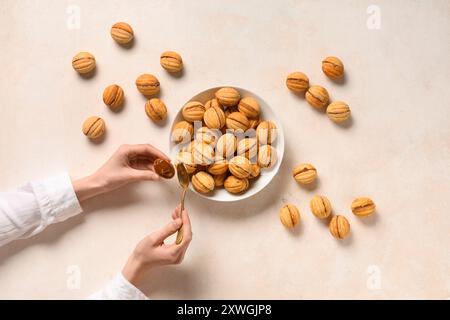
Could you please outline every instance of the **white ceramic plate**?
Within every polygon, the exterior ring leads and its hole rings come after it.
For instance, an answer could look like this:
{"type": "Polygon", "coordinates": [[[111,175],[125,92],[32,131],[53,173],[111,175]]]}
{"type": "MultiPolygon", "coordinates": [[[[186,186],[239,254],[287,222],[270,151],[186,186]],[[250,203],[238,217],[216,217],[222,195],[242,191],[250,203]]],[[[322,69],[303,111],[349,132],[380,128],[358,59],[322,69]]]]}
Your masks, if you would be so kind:
{"type": "MultiPolygon", "coordinates": [[[[251,96],[257,100],[261,109],[261,118],[265,120],[271,120],[275,122],[277,126],[277,138],[272,145],[276,150],[277,154],[277,162],[271,169],[262,169],[259,177],[255,179],[250,179],[250,187],[245,193],[235,195],[228,192],[222,187],[215,190],[208,194],[204,194],[198,193],[190,184],[190,189],[194,192],[205,198],[216,201],[225,202],[232,202],[248,198],[256,194],[269,184],[278,171],[282,162],[284,151],[284,131],[280,120],[270,106],[259,96],[245,89],[233,87],[239,91],[242,97],[251,96]]],[[[214,98],[214,93],[222,87],[216,87],[204,91],[192,97],[189,101],[198,101],[204,103],[213,98],[214,98]]],[[[170,151],[172,159],[176,159],[176,155],[181,147],[170,140],[170,151]]],[[[183,120],[180,108],[171,127],[171,133],[175,123],[183,120]]]]}

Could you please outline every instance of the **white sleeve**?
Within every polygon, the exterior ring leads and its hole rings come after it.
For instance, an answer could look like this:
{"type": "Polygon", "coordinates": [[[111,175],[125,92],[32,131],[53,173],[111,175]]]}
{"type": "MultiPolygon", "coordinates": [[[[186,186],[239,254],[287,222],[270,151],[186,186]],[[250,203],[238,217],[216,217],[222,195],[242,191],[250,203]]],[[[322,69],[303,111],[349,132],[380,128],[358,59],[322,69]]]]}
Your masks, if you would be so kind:
{"type": "Polygon", "coordinates": [[[148,300],[147,296],[125,279],[121,272],[119,273],[101,290],[95,293],[88,297],[88,299],[93,300],[148,300]]]}
{"type": "MultiPolygon", "coordinates": [[[[40,181],[31,182],[13,192],[0,192],[0,247],[14,240],[24,238],[30,237],[44,230],[48,225],[63,221],[82,212],[82,209],[76,196],[70,177],[67,172],[64,174],[44,180],[40,181]]],[[[141,300],[148,299],[144,294],[125,279],[120,272],[105,288],[90,297],[92,299],[102,299],[141,300]]]]}
{"type": "Polygon", "coordinates": [[[13,192],[0,192],[0,246],[17,239],[30,237],[44,230],[48,225],[65,220],[82,212],[81,207],[74,191],[70,177],[67,172],[64,174],[44,180],[40,181],[31,182],[13,192]]]}

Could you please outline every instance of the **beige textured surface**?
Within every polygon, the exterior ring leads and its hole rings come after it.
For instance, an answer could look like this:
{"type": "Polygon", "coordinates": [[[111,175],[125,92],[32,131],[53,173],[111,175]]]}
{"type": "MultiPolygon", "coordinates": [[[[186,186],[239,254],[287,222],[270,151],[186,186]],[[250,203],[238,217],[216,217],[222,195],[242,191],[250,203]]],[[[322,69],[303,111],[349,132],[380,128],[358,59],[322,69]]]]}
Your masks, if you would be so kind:
{"type": "MultiPolygon", "coordinates": [[[[450,294],[450,215],[450,91],[448,87],[450,80],[450,7],[448,1],[376,1],[381,11],[381,30],[369,30],[366,25],[368,1],[100,1],[29,1],[3,0],[0,12],[0,34],[2,65],[0,100],[1,191],[10,189],[30,179],[42,178],[67,169],[76,177],[92,172],[122,143],[153,143],[168,152],[168,128],[173,117],[184,101],[203,89],[224,84],[235,85],[253,90],[279,111],[287,136],[285,157],[280,173],[269,187],[253,198],[231,205],[215,204],[190,194],[187,200],[194,228],[194,240],[183,265],[155,271],[147,289],[153,298],[448,298],[450,294]],[[313,83],[325,85],[333,99],[343,99],[352,107],[353,122],[345,128],[339,127],[288,91],[284,84],[285,76],[295,70],[305,71],[313,83]],[[342,244],[332,238],[327,228],[309,212],[309,199],[316,193],[326,194],[336,212],[345,215],[351,224],[352,236],[342,244]],[[154,125],[145,114],[143,97],[135,90],[134,79],[143,72],[155,74],[161,82],[161,98],[167,103],[169,118],[164,125],[154,125]],[[290,169],[299,162],[311,162],[317,167],[320,180],[315,190],[302,189],[290,176],[290,169]],[[91,114],[102,116],[108,124],[107,136],[103,144],[92,144],[81,133],[81,122],[91,114]],[[87,80],[80,78],[71,68],[71,57],[80,50],[88,50],[96,56],[98,68],[95,77],[87,80]],[[337,55],[345,62],[347,77],[344,84],[334,84],[321,73],[321,59],[328,55],[337,55]],[[122,49],[109,36],[110,25],[121,20],[129,22],[135,30],[136,42],[131,49],[122,49]],[[114,114],[102,103],[103,88],[115,82],[125,89],[126,104],[122,112],[114,114]],[[287,202],[296,203],[302,214],[301,228],[293,233],[286,231],[278,220],[278,209],[287,202]],[[185,64],[184,76],[173,78],[159,66],[159,55],[167,49],[181,53],[185,64]],[[350,213],[351,200],[360,195],[372,196],[378,207],[375,217],[366,220],[358,219],[350,213]],[[69,4],[81,8],[81,28],[73,30],[66,27],[69,4]]],[[[0,249],[0,298],[81,298],[99,288],[121,268],[132,248],[146,233],[164,224],[177,201],[179,189],[174,181],[157,184],[141,184],[92,200],[84,205],[85,214],[50,228],[33,239],[17,242],[0,249]],[[77,289],[67,285],[73,265],[81,271],[81,287],[77,289]]]]}

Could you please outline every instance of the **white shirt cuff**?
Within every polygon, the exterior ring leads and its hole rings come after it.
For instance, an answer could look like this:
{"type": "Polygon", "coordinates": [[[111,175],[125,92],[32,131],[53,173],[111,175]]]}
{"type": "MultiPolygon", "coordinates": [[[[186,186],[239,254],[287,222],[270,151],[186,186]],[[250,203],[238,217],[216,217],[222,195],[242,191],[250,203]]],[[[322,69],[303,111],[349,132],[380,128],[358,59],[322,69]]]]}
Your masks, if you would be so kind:
{"type": "Polygon", "coordinates": [[[32,182],[31,186],[35,194],[42,215],[41,220],[41,224],[34,233],[40,232],[47,226],[54,223],[63,221],[82,212],[82,209],[74,191],[71,179],[68,173],[65,173],[42,181],[32,182]]]}
{"type": "Polygon", "coordinates": [[[148,300],[148,297],[126,279],[124,277],[120,272],[101,290],[95,293],[88,297],[88,299],[95,300],[148,300]]]}

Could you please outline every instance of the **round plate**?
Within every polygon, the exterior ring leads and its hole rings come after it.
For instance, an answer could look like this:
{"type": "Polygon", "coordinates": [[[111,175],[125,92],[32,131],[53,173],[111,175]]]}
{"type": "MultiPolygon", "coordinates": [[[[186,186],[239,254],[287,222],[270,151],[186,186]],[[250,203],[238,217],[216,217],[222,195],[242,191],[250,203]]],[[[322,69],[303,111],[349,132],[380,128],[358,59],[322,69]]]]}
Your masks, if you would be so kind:
{"type": "MultiPolygon", "coordinates": [[[[271,169],[261,169],[261,173],[258,178],[249,180],[250,182],[250,188],[244,193],[235,195],[228,192],[222,187],[217,189],[210,193],[206,194],[197,193],[190,183],[190,189],[194,192],[205,198],[216,201],[225,202],[232,202],[248,198],[256,194],[266,187],[277,173],[280,167],[283,158],[284,150],[284,131],[280,120],[272,109],[262,98],[250,91],[237,87],[233,87],[240,92],[241,97],[251,96],[257,100],[260,106],[261,112],[261,118],[265,120],[271,120],[275,122],[277,126],[277,138],[272,145],[277,150],[277,162],[271,169]]],[[[223,87],[216,87],[204,91],[192,97],[189,101],[198,101],[204,103],[213,98],[216,91],[223,87]]],[[[172,159],[176,159],[176,156],[181,146],[176,144],[172,141],[169,141],[170,145],[170,152],[172,159]]],[[[174,124],[183,120],[182,114],[180,109],[175,118],[172,124],[170,133],[172,132],[174,124]]]]}

